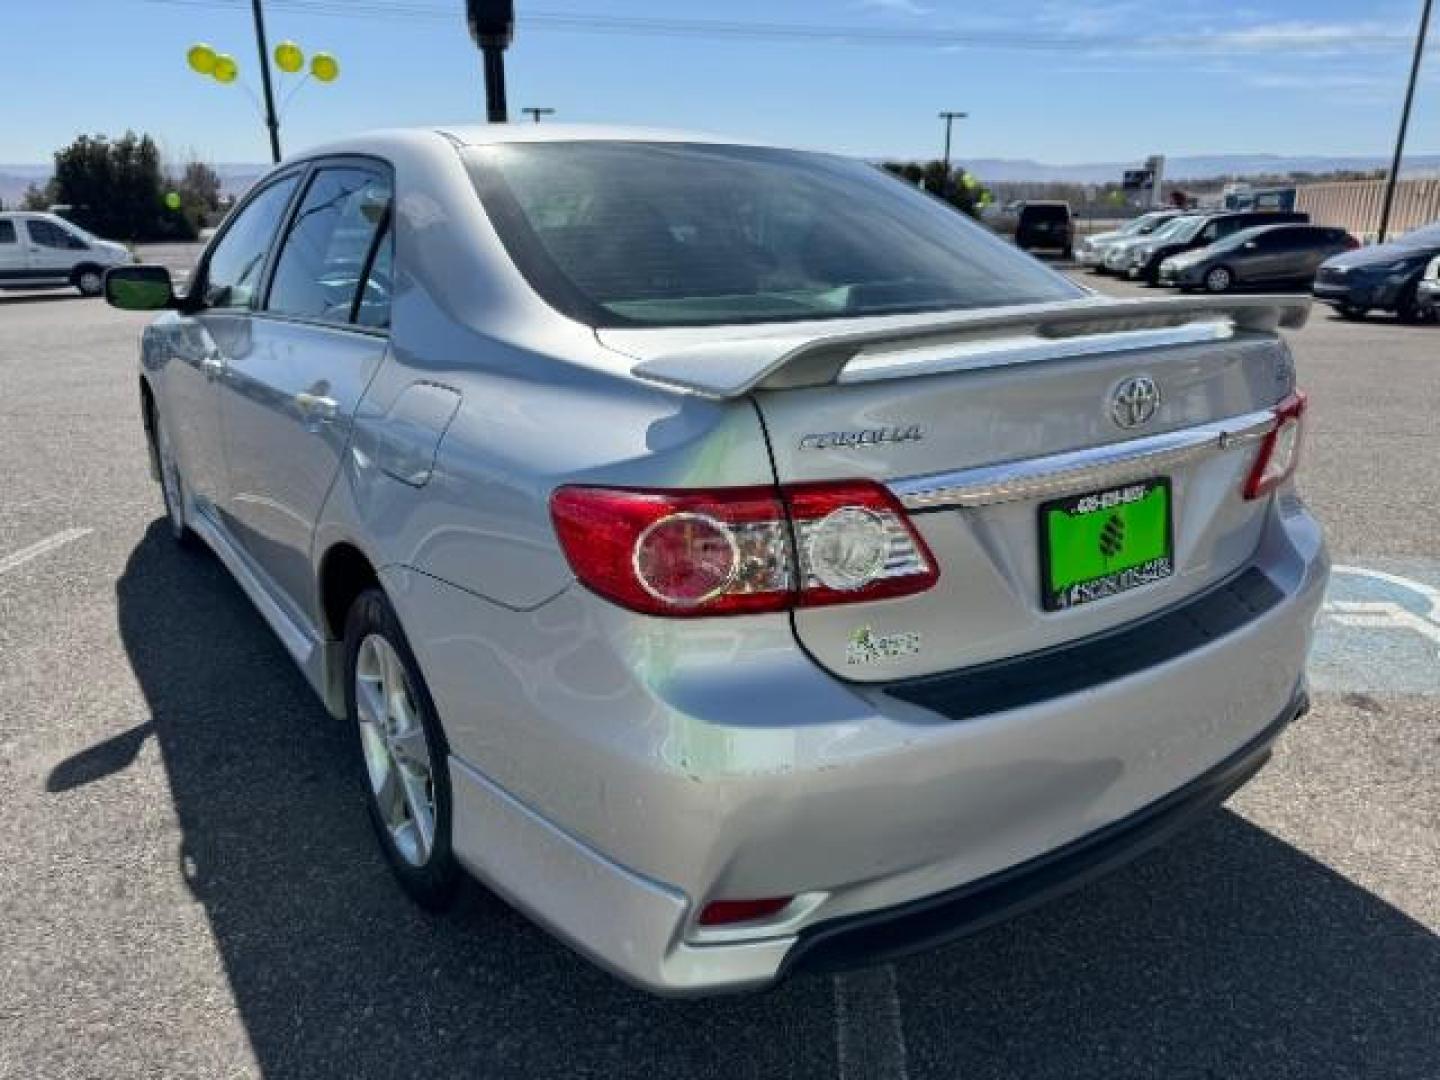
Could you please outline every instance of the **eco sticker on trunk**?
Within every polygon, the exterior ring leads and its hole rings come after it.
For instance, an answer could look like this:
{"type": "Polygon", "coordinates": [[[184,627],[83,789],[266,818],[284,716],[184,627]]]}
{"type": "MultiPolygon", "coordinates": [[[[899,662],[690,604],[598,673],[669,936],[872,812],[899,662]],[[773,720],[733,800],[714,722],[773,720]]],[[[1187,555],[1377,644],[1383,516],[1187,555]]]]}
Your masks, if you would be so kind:
{"type": "Polygon", "coordinates": [[[852,633],[846,648],[846,665],[867,664],[902,658],[918,654],[921,650],[922,638],[920,632],[902,632],[876,636],[868,625],[857,629],[852,633]]]}

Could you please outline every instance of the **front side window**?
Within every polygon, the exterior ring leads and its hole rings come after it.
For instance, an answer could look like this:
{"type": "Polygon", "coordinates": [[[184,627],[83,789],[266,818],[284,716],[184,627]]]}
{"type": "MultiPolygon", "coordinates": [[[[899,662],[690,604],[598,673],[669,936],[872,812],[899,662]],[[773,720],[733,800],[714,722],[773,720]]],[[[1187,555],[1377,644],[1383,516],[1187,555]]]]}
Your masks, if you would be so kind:
{"type": "MultiPolygon", "coordinates": [[[[272,313],[337,323],[350,323],[362,280],[367,277],[377,233],[388,221],[392,194],[390,181],[375,170],[346,166],[317,170],[295,215],[280,252],[266,307],[272,313]]],[[[374,286],[367,285],[364,296],[372,302],[366,318],[375,319],[382,315],[374,309],[374,286]]]]}
{"type": "Polygon", "coordinates": [[[259,288],[267,254],[298,180],[298,176],[290,175],[274,183],[259,193],[240,210],[238,216],[230,223],[210,254],[205,271],[204,303],[208,308],[241,309],[250,307],[259,288]]]}
{"type": "Polygon", "coordinates": [[[16,231],[13,221],[9,220],[0,220],[0,244],[13,244],[17,242],[16,231]]]}
{"type": "Polygon", "coordinates": [[[26,223],[31,241],[38,245],[54,249],[67,250],[85,249],[87,246],[84,241],[59,225],[42,219],[28,219],[26,223]]]}
{"type": "Polygon", "coordinates": [[[1085,292],[949,207],[864,163],[813,153],[722,145],[598,141],[493,145],[469,154],[472,178],[510,256],[535,290],[556,309],[592,326],[679,326],[849,317],[993,307],[1080,298],[1085,292]]]}

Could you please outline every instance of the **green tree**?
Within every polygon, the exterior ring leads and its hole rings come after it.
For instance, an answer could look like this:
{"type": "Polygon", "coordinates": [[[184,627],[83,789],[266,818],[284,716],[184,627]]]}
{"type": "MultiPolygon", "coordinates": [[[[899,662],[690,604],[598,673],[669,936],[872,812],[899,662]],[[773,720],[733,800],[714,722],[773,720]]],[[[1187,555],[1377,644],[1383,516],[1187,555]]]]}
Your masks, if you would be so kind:
{"type": "Polygon", "coordinates": [[[128,241],[193,238],[195,228],[185,216],[165,212],[163,179],[158,148],[151,137],[130,132],[113,142],[102,135],[83,135],[55,154],[55,175],[51,183],[54,201],[70,206],[68,214],[79,224],[101,236],[128,241]]]}
{"type": "Polygon", "coordinates": [[[953,166],[947,167],[943,161],[934,160],[925,163],[911,162],[884,162],[883,168],[910,183],[918,186],[972,217],[978,216],[981,195],[984,190],[973,176],[961,167],[953,166]]]}
{"type": "Polygon", "coordinates": [[[219,217],[221,206],[221,181],[217,172],[206,163],[196,160],[186,163],[181,177],[169,187],[179,195],[181,202],[181,211],[190,228],[196,232],[219,217]]]}

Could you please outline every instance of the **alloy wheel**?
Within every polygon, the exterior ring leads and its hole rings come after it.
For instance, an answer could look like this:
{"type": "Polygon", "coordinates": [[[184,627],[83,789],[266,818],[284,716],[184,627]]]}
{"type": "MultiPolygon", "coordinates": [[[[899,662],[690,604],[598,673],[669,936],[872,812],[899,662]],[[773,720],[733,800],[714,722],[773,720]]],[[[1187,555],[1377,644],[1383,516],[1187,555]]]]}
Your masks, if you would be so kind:
{"type": "Polygon", "coordinates": [[[1206,286],[1209,291],[1216,293],[1221,293],[1227,291],[1231,284],[1232,276],[1230,271],[1224,267],[1216,267],[1208,272],[1206,276],[1206,286]]]}
{"type": "Polygon", "coordinates": [[[103,290],[103,278],[99,271],[87,270],[79,275],[77,286],[83,295],[89,297],[99,296],[103,290]]]}
{"type": "Polygon", "coordinates": [[[425,867],[434,846],[436,823],[435,787],[431,752],[409,677],[396,649],[379,633],[371,633],[361,641],[355,660],[355,702],[366,769],[375,806],[397,852],[410,866],[425,867]]]}

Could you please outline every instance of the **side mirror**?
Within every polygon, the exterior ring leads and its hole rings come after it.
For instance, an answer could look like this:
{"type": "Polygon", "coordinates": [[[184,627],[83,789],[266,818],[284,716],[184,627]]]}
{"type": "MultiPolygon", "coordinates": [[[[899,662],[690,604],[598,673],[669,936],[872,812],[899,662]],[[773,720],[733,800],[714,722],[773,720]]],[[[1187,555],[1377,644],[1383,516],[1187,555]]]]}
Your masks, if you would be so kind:
{"type": "Polygon", "coordinates": [[[162,265],[143,265],[116,266],[106,271],[104,282],[105,299],[112,306],[123,310],[138,311],[153,311],[177,308],[178,304],[169,271],[162,265]]]}

